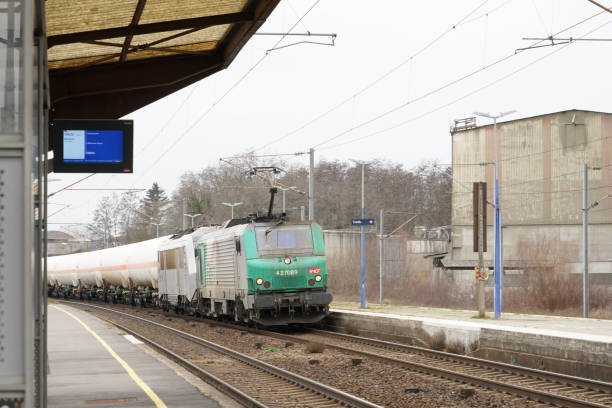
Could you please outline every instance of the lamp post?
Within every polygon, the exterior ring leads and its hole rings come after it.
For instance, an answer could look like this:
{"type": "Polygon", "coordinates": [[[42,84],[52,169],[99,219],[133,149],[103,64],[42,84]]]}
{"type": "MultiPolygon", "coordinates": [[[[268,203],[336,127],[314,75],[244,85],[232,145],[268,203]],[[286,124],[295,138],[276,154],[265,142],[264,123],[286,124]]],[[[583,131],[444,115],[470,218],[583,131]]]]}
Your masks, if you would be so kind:
{"type": "Polygon", "coordinates": [[[141,211],[136,209],[137,208],[132,208],[131,210],[136,212],[146,217],[150,220],[150,224],[155,225],[156,227],[156,236],[158,239],[159,235],[159,226],[164,225],[164,223],[157,223],[153,222],[154,218],[149,215],[141,211]]]}
{"type": "Polygon", "coordinates": [[[493,133],[495,158],[494,165],[494,174],[495,214],[494,221],[495,241],[494,264],[494,278],[495,282],[494,289],[494,318],[501,318],[501,276],[503,272],[503,257],[502,250],[503,246],[501,232],[501,227],[502,219],[499,204],[499,181],[498,177],[499,169],[497,130],[497,121],[498,119],[516,112],[515,110],[505,112],[501,112],[497,115],[492,115],[488,113],[476,112],[472,112],[476,115],[494,120],[494,135],[493,133]]]}
{"type": "Polygon", "coordinates": [[[285,213],[286,211],[286,206],[285,195],[286,191],[291,190],[296,191],[296,192],[301,194],[305,194],[305,193],[299,190],[298,191],[296,186],[292,186],[290,187],[279,187],[279,188],[282,192],[282,213],[285,213]]]}
{"type": "MultiPolygon", "coordinates": [[[[362,220],[360,228],[361,232],[361,295],[360,304],[361,308],[365,308],[365,242],[365,226],[362,220]]],[[[349,159],[358,165],[361,165],[361,173],[362,178],[361,187],[361,220],[365,219],[365,167],[368,163],[368,162],[351,159],[349,159]]]]}
{"type": "Polygon", "coordinates": [[[589,264],[588,227],[588,212],[592,209],[600,204],[600,202],[608,198],[612,197],[612,192],[589,205],[588,190],[588,170],[601,170],[601,167],[590,167],[586,164],[584,164],[583,185],[583,243],[584,259],[583,282],[583,317],[588,319],[590,306],[589,297],[590,288],[589,285],[589,264]]]}
{"type": "Polygon", "coordinates": [[[231,207],[231,218],[234,219],[234,207],[238,206],[243,204],[243,202],[231,203],[224,202],[221,204],[227,206],[231,207]]]}
{"type": "Polygon", "coordinates": [[[155,227],[156,225],[156,238],[159,238],[159,226],[163,225],[165,223],[156,223],[151,221],[150,224],[154,225],[155,227]]]}
{"type": "Polygon", "coordinates": [[[195,227],[194,226],[194,219],[197,217],[203,215],[199,213],[194,215],[190,214],[183,214],[183,215],[191,218],[191,228],[195,227]]]}

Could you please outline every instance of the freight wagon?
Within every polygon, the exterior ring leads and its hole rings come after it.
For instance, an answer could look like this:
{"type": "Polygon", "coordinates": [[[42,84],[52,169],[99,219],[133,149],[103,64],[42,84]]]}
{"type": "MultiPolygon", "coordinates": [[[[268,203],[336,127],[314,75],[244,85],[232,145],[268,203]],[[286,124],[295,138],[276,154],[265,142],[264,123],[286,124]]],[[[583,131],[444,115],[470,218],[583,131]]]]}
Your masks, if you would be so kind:
{"type": "Polygon", "coordinates": [[[248,218],[231,220],[222,227],[202,227],[171,236],[104,250],[49,258],[48,262],[50,293],[64,296],[77,296],[81,298],[99,298],[106,301],[123,302],[142,306],[153,305],[178,312],[265,325],[304,324],[317,322],[327,315],[332,297],[327,288],[327,271],[322,229],[314,222],[289,222],[281,219],[271,221],[248,218]]]}

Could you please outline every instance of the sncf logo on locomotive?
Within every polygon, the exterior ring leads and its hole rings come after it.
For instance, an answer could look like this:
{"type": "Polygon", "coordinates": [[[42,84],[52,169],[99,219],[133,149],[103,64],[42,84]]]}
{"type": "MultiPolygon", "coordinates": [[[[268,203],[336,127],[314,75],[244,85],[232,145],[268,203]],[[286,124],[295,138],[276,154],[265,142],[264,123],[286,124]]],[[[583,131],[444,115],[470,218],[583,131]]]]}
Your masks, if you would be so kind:
{"type": "Polygon", "coordinates": [[[321,273],[321,268],[317,267],[308,267],[308,274],[312,275],[316,275],[321,273]]]}

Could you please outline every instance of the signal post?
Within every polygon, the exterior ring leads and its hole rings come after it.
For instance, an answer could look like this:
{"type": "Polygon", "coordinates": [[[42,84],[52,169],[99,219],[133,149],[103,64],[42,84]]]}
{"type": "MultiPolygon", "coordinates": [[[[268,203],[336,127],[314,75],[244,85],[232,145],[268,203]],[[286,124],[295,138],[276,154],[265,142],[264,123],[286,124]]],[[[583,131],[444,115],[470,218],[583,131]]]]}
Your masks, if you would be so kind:
{"type": "Polygon", "coordinates": [[[473,226],[473,244],[474,252],[478,252],[478,265],[475,269],[475,278],[477,281],[477,295],[478,317],[482,318],[485,317],[485,304],[484,281],[488,279],[488,270],[484,265],[484,257],[483,253],[486,252],[486,183],[482,182],[473,182],[473,211],[474,217],[473,226]]]}

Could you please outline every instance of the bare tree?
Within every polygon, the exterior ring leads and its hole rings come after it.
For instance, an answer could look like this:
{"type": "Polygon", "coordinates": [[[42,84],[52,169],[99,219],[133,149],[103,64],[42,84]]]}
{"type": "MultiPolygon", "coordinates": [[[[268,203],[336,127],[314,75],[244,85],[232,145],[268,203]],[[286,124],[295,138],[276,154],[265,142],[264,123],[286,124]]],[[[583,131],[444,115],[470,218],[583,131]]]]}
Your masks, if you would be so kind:
{"type": "MultiPolygon", "coordinates": [[[[124,234],[124,242],[132,242],[155,237],[155,229],[150,222],[164,223],[162,230],[166,233],[176,232],[182,229],[184,212],[204,214],[199,219],[199,224],[219,224],[230,218],[230,211],[222,202],[244,202],[236,210],[235,217],[243,217],[249,214],[266,212],[269,200],[269,183],[258,177],[249,177],[248,170],[255,166],[274,165],[285,170],[277,180],[284,185],[297,187],[300,191],[308,191],[308,168],[304,165],[291,163],[280,160],[264,160],[247,153],[232,161],[233,166],[224,163],[208,166],[197,172],[190,171],[182,175],[169,200],[163,190],[155,182],[138,204],[136,195],[124,195],[116,206],[106,197],[97,208],[92,226],[99,236],[105,228],[114,228],[124,234]],[[112,221],[119,218],[120,227],[115,227],[112,221]]],[[[424,162],[411,169],[389,161],[376,160],[366,167],[366,217],[377,218],[380,209],[416,212],[422,216],[414,222],[430,227],[450,224],[452,174],[450,168],[431,162],[424,162]]],[[[361,170],[348,162],[336,161],[320,161],[315,171],[315,201],[317,221],[326,228],[340,229],[350,227],[350,220],[360,216],[361,170]]],[[[291,191],[286,192],[286,207],[290,217],[298,218],[300,206],[308,206],[307,196],[291,191]]],[[[386,223],[390,227],[404,222],[401,216],[390,215],[386,223]]],[[[279,199],[275,211],[280,211],[279,199]]],[[[409,225],[404,231],[410,231],[409,225]]]]}
{"type": "Polygon", "coordinates": [[[93,221],[88,225],[88,229],[92,237],[101,241],[105,247],[109,247],[116,246],[121,243],[121,237],[124,230],[122,222],[122,211],[119,198],[116,194],[104,196],[99,202],[94,212],[93,221]]]}

